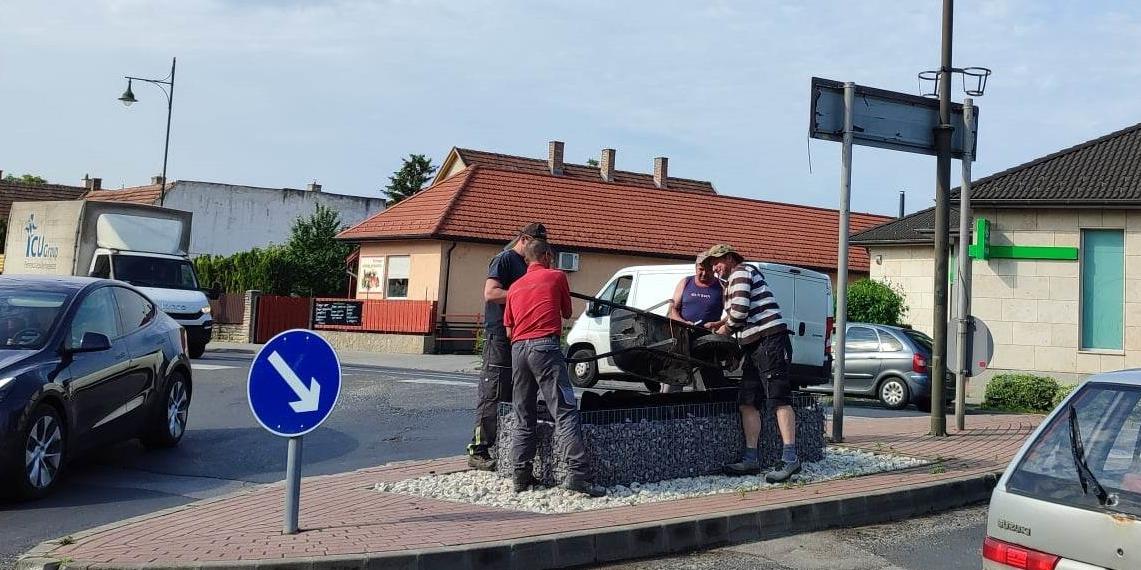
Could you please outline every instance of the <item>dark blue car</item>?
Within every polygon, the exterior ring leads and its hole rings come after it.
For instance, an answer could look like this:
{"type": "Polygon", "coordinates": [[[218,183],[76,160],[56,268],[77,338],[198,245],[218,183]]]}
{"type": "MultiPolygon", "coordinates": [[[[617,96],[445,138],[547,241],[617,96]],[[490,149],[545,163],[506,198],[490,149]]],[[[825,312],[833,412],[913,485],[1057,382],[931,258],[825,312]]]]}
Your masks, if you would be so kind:
{"type": "Polygon", "coordinates": [[[70,457],[92,447],[138,437],[148,447],[176,446],[185,431],[192,387],[185,331],[137,289],[117,281],[72,277],[0,276],[0,480],[0,492],[19,498],[35,498],[45,495],[55,486],[70,457]]]}

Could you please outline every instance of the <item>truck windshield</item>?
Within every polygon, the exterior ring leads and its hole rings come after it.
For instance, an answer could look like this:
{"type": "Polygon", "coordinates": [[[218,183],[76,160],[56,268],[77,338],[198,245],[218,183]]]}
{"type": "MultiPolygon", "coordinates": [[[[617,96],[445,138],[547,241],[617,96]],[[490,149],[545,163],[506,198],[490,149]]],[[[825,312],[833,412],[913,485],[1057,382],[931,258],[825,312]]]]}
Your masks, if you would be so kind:
{"type": "Polygon", "coordinates": [[[140,287],[196,290],[198,285],[192,265],[188,260],[120,254],[112,257],[114,278],[140,287]]]}

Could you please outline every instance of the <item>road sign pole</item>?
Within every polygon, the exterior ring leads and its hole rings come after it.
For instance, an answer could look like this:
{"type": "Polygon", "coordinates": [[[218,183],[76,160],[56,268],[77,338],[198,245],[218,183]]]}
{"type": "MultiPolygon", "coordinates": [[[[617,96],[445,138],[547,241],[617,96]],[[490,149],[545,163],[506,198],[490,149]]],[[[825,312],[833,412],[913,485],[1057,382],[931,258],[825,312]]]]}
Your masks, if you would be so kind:
{"type": "Polygon", "coordinates": [[[974,143],[973,102],[972,98],[966,98],[963,105],[964,133],[964,154],[961,162],[962,170],[959,216],[958,276],[957,283],[956,312],[958,327],[956,390],[955,410],[956,428],[960,431],[965,430],[965,404],[967,384],[966,380],[970,373],[969,351],[968,344],[970,337],[970,307],[971,259],[969,254],[970,234],[972,215],[970,202],[971,196],[971,171],[974,143]]]}
{"type": "Polygon", "coordinates": [[[302,455],[302,436],[288,438],[287,470],[286,483],[286,492],[283,534],[296,534],[298,530],[299,507],[302,455]]]}
{"type": "Polygon", "coordinates": [[[934,132],[937,161],[935,225],[933,324],[933,347],[930,365],[931,385],[931,398],[930,433],[934,436],[946,436],[945,397],[945,377],[947,369],[947,323],[949,244],[949,198],[951,150],[953,127],[950,123],[951,106],[950,97],[951,81],[953,0],[943,0],[941,56],[941,66],[939,76],[939,123],[934,132]]]}
{"type": "Polygon", "coordinates": [[[833,353],[834,359],[832,437],[834,443],[843,442],[845,359],[845,347],[847,316],[847,302],[849,246],[849,235],[853,126],[853,114],[855,83],[847,82],[844,86],[844,127],[842,145],[842,161],[839,218],[839,238],[837,272],[835,331],[833,335],[833,353]]]}

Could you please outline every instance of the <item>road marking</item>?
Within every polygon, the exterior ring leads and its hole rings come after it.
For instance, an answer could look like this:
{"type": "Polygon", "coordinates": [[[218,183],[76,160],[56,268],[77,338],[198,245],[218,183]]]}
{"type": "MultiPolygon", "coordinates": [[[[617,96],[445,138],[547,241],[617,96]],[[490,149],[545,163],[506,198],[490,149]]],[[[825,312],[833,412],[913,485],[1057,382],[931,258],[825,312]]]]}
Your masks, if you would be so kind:
{"type": "Polygon", "coordinates": [[[192,369],[195,370],[209,371],[226,370],[236,368],[235,366],[231,366],[219,365],[196,363],[192,363],[192,369]]]}
{"type": "Polygon", "coordinates": [[[397,383],[421,384],[444,385],[469,387],[474,386],[478,383],[472,382],[448,380],[424,379],[407,379],[405,380],[398,380],[397,383]]]}

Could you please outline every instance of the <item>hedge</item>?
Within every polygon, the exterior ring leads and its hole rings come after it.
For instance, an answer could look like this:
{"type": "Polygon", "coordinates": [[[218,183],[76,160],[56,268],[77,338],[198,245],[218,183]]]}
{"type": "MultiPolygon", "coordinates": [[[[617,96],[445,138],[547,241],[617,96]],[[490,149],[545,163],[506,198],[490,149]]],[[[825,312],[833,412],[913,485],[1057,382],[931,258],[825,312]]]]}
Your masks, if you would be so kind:
{"type": "Polygon", "coordinates": [[[985,391],[984,407],[1012,411],[1035,412],[1047,412],[1055,408],[1059,393],[1064,391],[1053,378],[1028,374],[999,374],[990,379],[985,391]]]}
{"type": "Polygon", "coordinates": [[[847,297],[847,317],[850,322],[858,322],[897,326],[903,324],[903,319],[908,311],[903,296],[897,288],[890,284],[868,279],[864,279],[855,282],[848,286],[847,297]]]}

